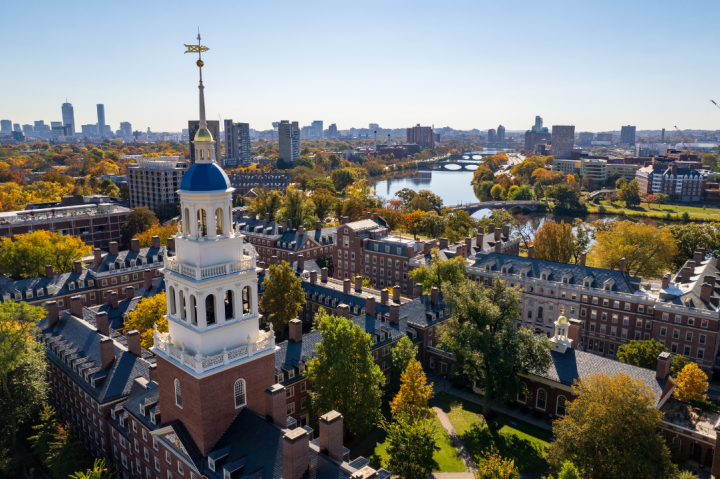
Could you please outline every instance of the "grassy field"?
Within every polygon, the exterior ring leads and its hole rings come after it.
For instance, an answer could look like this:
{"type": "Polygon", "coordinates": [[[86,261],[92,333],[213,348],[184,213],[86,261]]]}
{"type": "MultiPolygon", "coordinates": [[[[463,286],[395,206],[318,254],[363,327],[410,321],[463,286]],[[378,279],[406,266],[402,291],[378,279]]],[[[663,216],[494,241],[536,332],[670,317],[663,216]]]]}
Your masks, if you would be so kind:
{"type": "MultiPolygon", "coordinates": [[[[433,415],[433,423],[435,427],[435,433],[436,445],[441,449],[433,454],[433,458],[435,465],[432,472],[464,472],[466,469],[462,460],[459,456],[450,439],[437,417],[433,415]]],[[[376,469],[384,466],[389,458],[387,451],[387,442],[381,442],[366,456],[371,462],[371,466],[376,469]]]]}
{"type": "Polygon", "coordinates": [[[674,220],[680,220],[679,216],[686,212],[689,214],[691,219],[703,221],[720,221],[720,209],[714,208],[706,208],[690,206],[648,204],[644,203],[637,207],[627,208],[623,206],[623,202],[617,201],[612,204],[606,200],[602,200],[599,206],[591,202],[586,203],[589,213],[597,213],[600,205],[604,206],[607,214],[626,214],[629,216],[642,216],[659,219],[666,219],[667,213],[671,214],[674,220]]]}
{"type": "Polygon", "coordinates": [[[543,473],[547,471],[548,467],[546,456],[546,449],[552,436],[552,432],[499,413],[497,418],[498,428],[490,427],[479,419],[477,415],[481,410],[481,406],[476,404],[463,401],[455,397],[444,394],[440,394],[434,398],[434,406],[441,407],[447,414],[469,452],[473,458],[493,448],[497,449],[501,456],[513,459],[520,472],[543,473]],[[517,425],[510,425],[511,420],[517,425]]]}

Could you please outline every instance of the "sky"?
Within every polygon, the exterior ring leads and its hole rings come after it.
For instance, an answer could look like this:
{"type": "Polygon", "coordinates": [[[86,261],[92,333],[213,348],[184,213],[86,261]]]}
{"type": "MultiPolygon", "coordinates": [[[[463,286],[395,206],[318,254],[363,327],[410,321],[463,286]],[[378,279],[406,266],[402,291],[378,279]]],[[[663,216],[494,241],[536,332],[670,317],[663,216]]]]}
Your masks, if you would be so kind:
{"type": "Polygon", "coordinates": [[[709,100],[720,101],[720,63],[718,59],[720,1],[690,0],[683,2],[631,0],[597,2],[556,0],[532,1],[323,1],[119,1],[7,1],[2,7],[4,47],[0,51],[0,118],[25,125],[36,120],[61,121],[61,104],[67,99],[74,107],[76,125],[97,123],[96,104],[105,104],[106,123],[116,130],[121,121],[130,121],[134,130],[179,131],[198,116],[196,54],[184,54],[184,44],[196,43],[198,26],[208,50],[203,71],[208,119],[231,119],[259,130],[271,129],[273,120],[298,121],[302,127],[317,119],[344,129],[377,123],[383,128],[403,128],[415,125],[485,130],[503,124],[507,130],[527,130],[539,114],[548,126],[574,124],[577,131],[619,130],[622,125],[636,125],[638,129],[720,129],[720,111],[709,100]]]}

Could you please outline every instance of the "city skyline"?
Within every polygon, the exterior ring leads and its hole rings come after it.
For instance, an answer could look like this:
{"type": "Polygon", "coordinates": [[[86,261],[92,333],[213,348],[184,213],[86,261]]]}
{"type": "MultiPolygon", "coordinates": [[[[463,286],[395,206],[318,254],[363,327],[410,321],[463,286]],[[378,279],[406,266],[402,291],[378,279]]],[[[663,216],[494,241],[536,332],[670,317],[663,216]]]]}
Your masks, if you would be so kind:
{"type": "Polygon", "coordinates": [[[668,1],[648,5],[609,2],[600,10],[561,1],[542,4],[527,2],[479,4],[461,1],[438,9],[423,8],[423,2],[412,4],[369,2],[359,6],[322,3],[273,5],[226,3],[222,15],[194,8],[190,2],[145,4],[131,2],[121,12],[105,4],[89,9],[68,9],[48,1],[39,10],[19,1],[6,6],[7,19],[33,17],[33,23],[8,22],[9,37],[31,36],[34,40],[1,52],[5,64],[23,66],[0,80],[0,88],[14,93],[0,98],[0,117],[22,125],[41,119],[48,122],[62,120],[61,105],[65,99],[74,106],[76,125],[97,123],[97,103],[107,106],[106,124],[117,130],[121,121],[128,121],[139,131],[180,131],[196,115],[189,106],[178,100],[190,85],[188,70],[195,66],[182,61],[183,43],[191,43],[198,24],[210,50],[204,57],[210,119],[244,121],[257,130],[271,129],[271,122],[293,117],[304,127],[319,119],[341,130],[374,122],[385,128],[405,128],[416,124],[486,130],[503,124],[509,132],[530,129],[537,114],[549,124],[574,124],[579,131],[619,130],[622,125],[637,125],[638,130],[681,129],[720,130],[720,112],[709,100],[720,100],[720,91],[715,82],[720,67],[708,61],[701,74],[687,75],[686,68],[675,61],[691,49],[699,58],[712,58],[718,35],[711,22],[720,6],[707,0],[691,3],[705,15],[679,18],[668,1]],[[49,55],[46,47],[61,35],[70,44],[82,44],[85,69],[61,55],[49,55]],[[319,51],[298,50],[293,56],[282,52],[289,37],[298,45],[311,44],[321,38],[336,38],[319,51]],[[485,45],[502,40],[504,55],[489,57],[485,45]],[[411,75],[397,74],[396,62],[417,65],[411,75]],[[662,35],[663,24],[684,32],[684,36],[662,35]],[[546,50],[541,56],[523,54],[529,48],[546,50]],[[618,20],[622,18],[643,18],[631,26],[618,20]],[[244,61],[238,61],[238,45],[243,45],[244,61]],[[132,14],[141,4],[146,16],[132,14]],[[412,47],[418,42],[426,44],[420,50],[412,47]],[[53,71],[52,82],[44,73],[53,71]],[[86,41],[99,36],[102,42],[86,41]],[[42,55],[43,62],[30,61],[42,55]],[[552,47],[566,41],[563,48],[552,47]]]}

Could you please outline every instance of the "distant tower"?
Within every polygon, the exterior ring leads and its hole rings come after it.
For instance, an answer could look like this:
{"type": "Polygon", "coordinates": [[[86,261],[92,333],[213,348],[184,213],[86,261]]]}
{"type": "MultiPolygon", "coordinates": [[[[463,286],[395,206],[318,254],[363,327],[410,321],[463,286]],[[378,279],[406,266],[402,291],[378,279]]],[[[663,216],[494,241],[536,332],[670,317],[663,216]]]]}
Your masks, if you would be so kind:
{"type": "Polygon", "coordinates": [[[533,130],[537,132],[541,130],[543,126],[543,119],[538,114],[535,119],[535,126],[534,124],[533,130]]]}
{"type": "Polygon", "coordinates": [[[375,130],[374,133],[374,142],[373,147],[375,152],[377,152],[377,130],[375,130]]]}
{"type": "Polygon", "coordinates": [[[665,128],[662,128],[661,137],[661,142],[664,142],[665,140],[665,128]]]}
{"type": "Polygon", "coordinates": [[[74,110],[72,104],[66,102],[62,104],[62,112],[63,126],[67,127],[70,126],[70,134],[73,135],[75,134],[75,129],[74,110]]]}
{"type": "Polygon", "coordinates": [[[390,148],[392,147],[392,143],[391,136],[392,135],[388,134],[387,145],[388,148],[390,148]]]}
{"type": "Polygon", "coordinates": [[[104,136],[105,134],[105,118],[104,105],[102,104],[97,104],[98,127],[98,132],[100,136],[104,136]]]}

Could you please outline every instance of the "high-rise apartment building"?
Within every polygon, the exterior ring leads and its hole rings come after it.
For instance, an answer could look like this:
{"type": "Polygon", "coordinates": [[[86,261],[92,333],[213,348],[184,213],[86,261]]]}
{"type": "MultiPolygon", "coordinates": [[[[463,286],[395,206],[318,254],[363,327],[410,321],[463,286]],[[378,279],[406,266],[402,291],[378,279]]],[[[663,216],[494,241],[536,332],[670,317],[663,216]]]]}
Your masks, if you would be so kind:
{"type": "Polygon", "coordinates": [[[101,136],[105,134],[105,118],[104,105],[102,104],[97,104],[98,127],[98,132],[101,136]]]}
{"type": "Polygon", "coordinates": [[[13,132],[22,132],[20,125],[21,124],[16,123],[14,124],[13,125],[13,132]]]}
{"type": "Polygon", "coordinates": [[[63,103],[61,108],[62,112],[63,125],[70,127],[71,134],[74,135],[76,131],[75,125],[74,112],[73,105],[67,102],[63,103]]]}
{"type": "Polygon", "coordinates": [[[552,156],[561,159],[570,158],[574,144],[575,132],[574,134],[575,126],[568,126],[554,125],[552,128],[552,134],[551,138],[552,146],[552,156]]]}
{"type": "MultiPolygon", "coordinates": [[[[221,158],[219,141],[220,137],[220,124],[219,120],[209,120],[207,123],[207,128],[211,133],[213,137],[217,139],[214,143],[213,147],[215,151],[215,158],[221,158]]],[[[188,121],[188,132],[189,140],[193,141],[196,133],[199,128],[200,122],[198,121],[188,121]]],[[[196,159],[195,156],[195,150],[190,147],[190,158],[191,164],[195,164],[196,159]]]]}
{"type": "Polygon", "coordinates": [[[497,133],[495,129],[489,129],[487,133],[487,142],[492,144],[496,143],[497,137],[497,133]]]}
{"type": "Polygon", "coordinates": [[[313,121],[311,125],[312,132],[313,138],[321,139],[323,136],[323,121],[313,121]]]}
{"type": "Polygon", "coordinates": [[[336,139],[338,136],[338,132],[336,124],[335,125],[334,123],[329,126],[328,131],[328,137],[332,139],[336,139]]]}
{"type": "Polygon", "coordinates": [[[537,145],[544,145],[551,139],[551,135],[547,127],[543,127],[543,120],[541,116],[536,116],[535,123],[530,130],[527,130],[525,134],[525,151],[526,155],[530,155],[534,152],[537,145]]]}
{"type": "Polygon", "coordinates": [[[291,123],[287,120],[283,120],[278,124],[279,156],[287,163],[292,163],[296,158],[300,156],[300,131],[297,120],[291,123]]]}
{"type": "Polygon", "coordinates": [[[163,205],[179,202],[178,190],[183,177],[189,166],[182,156],[166,156],[164,157],[138,158],[136,164],[127,164],[127,177],[129,190],[130,204],[132,208],[144,206],[156,211],[163,205]]]}
{"type": "Polygon", "coordinates": [[[414,127],[407,128],[406,133],[406,142],[410,144],[416,144],[424,148],[434,148],[435,144],[433,132],[433,127],[423,127],[418,124],[414,127]]]}
{"type": "Polygon", "coordinates": [[[594,138],[594,134],[591,132],[580,132],[578,136],[579,136],[579,145],[582,146],[590,146],[594,138]]]}
{"type": "Polygon", "coordinates": [[[505,141],[505,127],[501,125],[499,125],[497,129],[497,143],[501,145],[503,145],[505,141]]]}
{"type": "Polygon", "coordinates": [[[0,135],[10,135],[12,132],[12,122],[9,120],[0,120],[0,135]]]}
{"type": "Polygon", "coordinates": [[[122,136],[127,137],[132,136],[132,130],[131,123],[127,122],[121,122],[120,125],[120,131],[122,136]]]}
{"type": "Polygon", "coordinates": [[[369,132],[371,133],[380,129],[379,126],[379,124],[371,123],[369,125],[369,132]]]}
{"type": "Polygon", "coordinates": [[[250,130],[248,123],[235,123],[230,119],[224,120],[225,142],[225,153],[222,166],[249,166],[252,159],[251,153],[250,130]]]}
{"type": "Polygon", "coordinates": [[[33,136],[34,130],[33,131],[33,126],[28,124],[26,124],[22,126],[23,133],[27,136],[33,136]]]}
{"type": "Polygon", "coordinates": [[[634,146],[635,144],[636,130],[636,126],[622,126],[621,131],[621,135],[620,144],[623,146],[634,146]]]}

